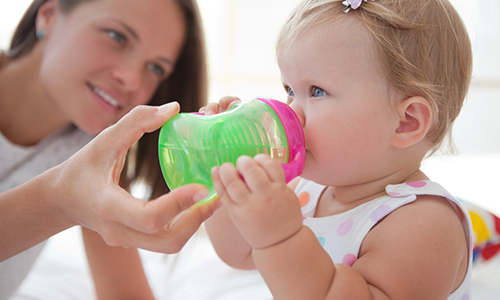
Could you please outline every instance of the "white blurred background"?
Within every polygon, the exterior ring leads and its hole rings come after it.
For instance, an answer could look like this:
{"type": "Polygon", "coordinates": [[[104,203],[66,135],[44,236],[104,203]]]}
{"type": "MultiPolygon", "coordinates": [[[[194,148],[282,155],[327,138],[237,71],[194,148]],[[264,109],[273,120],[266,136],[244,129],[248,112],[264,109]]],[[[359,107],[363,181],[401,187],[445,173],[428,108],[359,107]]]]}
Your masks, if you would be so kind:
{"type": "MultiPolygon", "coordinates": [[[[468,97],[454,128],[454,138],[460,153],[455,156],[437,156],[427,159],[422,166],[424,170],[432,180],[439,182],[453,194],[488,209],[500,216],[500,196],[495,187],[500,185],[500,0],[451,0],[465,21],[472,41],[474,53],[474,64],[473,79],[468,97]]],[[[243,99],[258,97],[270,97],[281,100],[286,99],[274,55],[275,39],[280,28],[288,15],[299,0],[198,0],[204,21],[209,55],[210,81],[209,101],[216,101],[224,95],[236,95],[243,99]]],[[[10,38],[17,23],[31,0],[0,0],[0,49],[7,49],[10,38]]],[[[493,286],[498,287],[500,279],[491,277],[493,286]]],[[[53,245],[64,245],[66,240],[60,240],[53,245]]],[[[499,299],[486,296],[476,299],[499,299]]],[[[498,270],[488,274],[500,274],[498,270]]]]}

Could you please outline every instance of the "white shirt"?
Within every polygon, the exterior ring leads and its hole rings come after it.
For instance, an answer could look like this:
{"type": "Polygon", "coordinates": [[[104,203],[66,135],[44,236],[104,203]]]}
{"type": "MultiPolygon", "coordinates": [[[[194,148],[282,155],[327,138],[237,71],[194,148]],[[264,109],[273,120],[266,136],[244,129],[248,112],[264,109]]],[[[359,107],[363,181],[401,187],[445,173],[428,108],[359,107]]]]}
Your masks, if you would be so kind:
{"type": "MultiPolygon", "coordinates": [[[[83,132],[71,125],[64,128],[47,137],[36,145],[27,147],[17,145],[12,143],[0,133],[0,193],[16,187],[28,181],[51,168],[63,162],[80,149],[92,139],[92,136],[83,132]]],[[[45,241],[0,263],[0,300],[7,299],[13,294],[25,278],[29,272],[36,259],[45,245],[45,241]]]]}

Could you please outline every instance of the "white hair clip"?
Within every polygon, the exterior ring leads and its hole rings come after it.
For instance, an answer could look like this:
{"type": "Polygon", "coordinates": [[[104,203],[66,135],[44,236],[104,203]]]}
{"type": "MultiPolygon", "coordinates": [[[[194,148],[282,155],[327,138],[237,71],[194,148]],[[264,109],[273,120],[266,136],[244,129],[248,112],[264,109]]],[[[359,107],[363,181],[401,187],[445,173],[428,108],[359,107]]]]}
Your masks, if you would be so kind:
{"type": "MultiPolygon", "coordinates": [[[[343,10],[344,13],[348,13],[352,9],[357,10],[355,9],[359,8],[362,2],[366,2],[369,0],[346,0],[341,3],[346,6],[343,10]]],[[[370,1],[375,1],[373,0],[372,0],[370,1]]]]}

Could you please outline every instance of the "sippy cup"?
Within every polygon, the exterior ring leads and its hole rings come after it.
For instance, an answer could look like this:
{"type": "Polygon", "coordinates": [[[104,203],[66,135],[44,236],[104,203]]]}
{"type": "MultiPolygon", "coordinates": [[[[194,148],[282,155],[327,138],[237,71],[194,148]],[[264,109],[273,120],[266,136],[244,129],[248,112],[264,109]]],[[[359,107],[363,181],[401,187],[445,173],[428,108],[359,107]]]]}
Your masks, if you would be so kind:
{"type": "Polygon", "coordinates": [[[211,177],[211,169],[224,163],[229,162],[235,164],[238,157],[244,155],[252,157],[261,153],[267,154],[281,163],[284,170],[287,183],[302,173],[305,160],[305,139],[301,124],[295,113],[288,105],[276,100],[260,98],[242,101],[223,113],[212,115],[204,115],[196,113],[180,113],[165,123],[161,129],[159,137],[159,159],[163,175],[168,186],[171,190],[186,184],[199,183],[207,187],[210,195],[202,201],[208,201],[215,198],[216,194],[211,177]]]}

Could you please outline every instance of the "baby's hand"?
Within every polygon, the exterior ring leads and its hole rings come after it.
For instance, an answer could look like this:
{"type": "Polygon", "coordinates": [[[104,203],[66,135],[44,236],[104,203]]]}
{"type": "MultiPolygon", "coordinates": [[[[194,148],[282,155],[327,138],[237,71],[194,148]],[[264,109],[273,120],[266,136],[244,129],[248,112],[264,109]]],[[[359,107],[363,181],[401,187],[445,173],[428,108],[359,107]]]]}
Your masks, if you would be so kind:
{"type": "Polygon", "coordinates": [[[231,163],[224,164],[218,168],[213,168],[212,175],[214,186],[225,208],[236,227],[247,242],[255,249],[263,249],[277,244],[291,237],[302,228],[302,216],[299,202],[293,191],[286,185],[284,172],[280,164],[268,155],[260,154],[253,159],[247,156],[238,157],[236,169],[231,163]]]}
{"type": "Polygon", "coordinates": [[[234,106],[235,104],[241,102],[241,101],[238,97],[232,96],[225,96],[220,99],[218,103],[213,102],[208,104],[207,106],[200,108],[199,112],[208,115],[218,114],[227,110],[234,106]]]}

